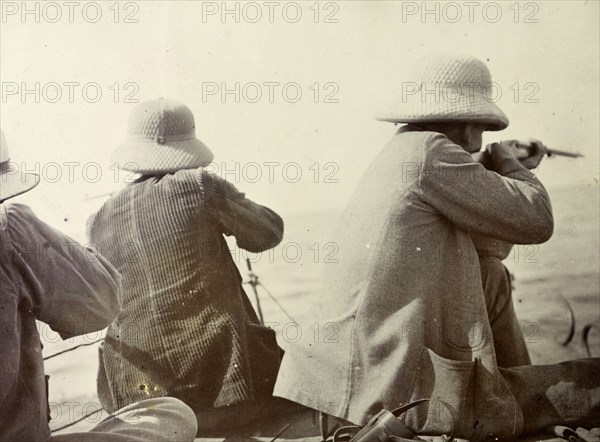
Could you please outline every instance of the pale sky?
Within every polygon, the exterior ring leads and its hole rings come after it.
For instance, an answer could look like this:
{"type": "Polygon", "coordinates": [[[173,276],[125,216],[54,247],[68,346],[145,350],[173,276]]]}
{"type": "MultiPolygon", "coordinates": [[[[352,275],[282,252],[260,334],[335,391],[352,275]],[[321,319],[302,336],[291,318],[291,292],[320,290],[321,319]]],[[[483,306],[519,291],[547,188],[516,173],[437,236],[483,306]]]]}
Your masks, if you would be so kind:
{"type": "MultiPolygon", "coordinates": [[[[169,2],[153,1],[121,3],[117,24],[112,2],[99,2],[103,16],[96,24],[85,21],[81,9],[75,9],[71,24],[65,6],[60,20],[51,24],[57,11],[40,9],[39,24],[34,14],[21,16],[20,2],[2,2],[0,78],[2,82],[1,124],[11,149],[13,161],[42,172],[41,186],[20,199],[54,220],[92,211],[103,199],[82,203],[85,196],[106,193],[118,187],[108,159],[110,151],[125,139],[127,117],[135,104],[124,102],[126,96],[142,101],[162,96],[184,102],[195,112],[197,136],[214,151],[217,171],[239,164],[240,178],[231,173],[226,176],[251,198],[285,213],[308,209],[342,208],[366,167],[396,130],[392,124],[377,122],[373,117],[378,105],[398,89],[414,59],[431,52],[465,52],[485,61],[502,93],[497,103],[512,121],[504,132],[486,134],[484,141],[536,137],[554,148],[582,152],[586,159],[571,160],[559,158],[545,161],[537,174],[549,188],[570,185],[598,187],[599,161],[599,3],[595,1],[533,2],[479,2],[472,12],[461,2],[437,4],[438,11],[422,17],[421,2],[365,1],[331,2],[274,2],[272,18],[267,3],[226,3],[231,10],[239,7],[239,14],[220,15],[222,2],[169,2]],[[96,104],[85,101],[82,86],[97,82],[103,94],[96,104]],[[83,165],[100,163],[102,175],[97,183],[85,183],[83,165]],[[34,89],[37,81],[48,96],[23,95],[22,87],[34,89]],[[240,103],[233,93],[221,98],[221,88],[234,89],[239,82],[240,103]],[[49,83],[60,84],[63,96],[55,103],[49,102],[57,95],[49,83]],[[69,102],[68,84],[75,83],[73,104],[69,102]],[[77,162],[71,181],[67,162],[77,162]],[[291,102],[297,90],[303,94],[295,104],[291,102]],[[123,23],[128,14],[139,23],[123,23]],[[61,178],[56,180],[56,165],[60,165],[61,178]],[[273,88],[273,103],[269,102],[269,87],[273,88]],[[292,24],[299,9],[303,15],[292,24]],[[303,176],[294,183],[298,169],[303,176]]],[[[88,177],[95,178],[96,168],[87,166],[88,177]]],[[[85,10],[89,19],[95,10],[85,10]]],[[[427,4],[435,12],[436,3],[427,4]]],[[[34,11],[35,1],[27,4],[34,11]]]]}

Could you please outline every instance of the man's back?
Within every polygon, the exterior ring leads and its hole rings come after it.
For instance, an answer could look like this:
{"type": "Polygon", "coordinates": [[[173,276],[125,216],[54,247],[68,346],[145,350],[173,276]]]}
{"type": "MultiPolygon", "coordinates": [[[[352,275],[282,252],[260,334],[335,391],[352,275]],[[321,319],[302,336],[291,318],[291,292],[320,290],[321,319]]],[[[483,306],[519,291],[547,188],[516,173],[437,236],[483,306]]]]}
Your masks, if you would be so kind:
{"type": "MultiPolygon", "coordinates": [[[[288,349],[274,393],[361,425],[382,408],[390,409],[423,397],[443,397],[464,416],[477,416],[482,419],[491,413],[514,420],[515,429],[519,424],[519,415],[514,413],[515,403],[497,371],[492,338],[484,301],[477,254],[469,233],[473,231],[512,242],[538,242],[547,239],[552,231],[552,218],[547,193],[533,175],[517,164],[504,164],[503,171],[509,178],[487,171],[459,146],[440,133],[421,131],[409,126],[400,130],[374,161],[362,179],[345,212],[336,235],[339,248],[339,263],[326,275],[322,301],[321,325],[333,324],[336,334],[327,342],[314,342],[288,349]],[[490,403],[485,407],[463,399],[475,393],[466,387],[476,372],[478,386],[489,386],[490,403]],[[520,226],[507,207],[520,213],[520,226]]],[[[438,430],[445,424],[433,420],[425,428],[438,430]]],[[[477,431],[498,431],[487,421],[477,431]]],[[[418,415],[413,428],[423,425],[426,416],[418,415]]],[[[472,423],[459,430],[465,435],[473,432],[472,423]]]]}
{"type": "Polygon", "coordinates": [[[90,219],[88,226],[90,239],[123,275],[123,310],[109,329],[102,356],[98,385],[101,404],[111,411],[147,397],[174,396],[184,401],[197,411],[204,407],[218,407],[252,399],[270,393],[279,362],[279,351],[271,330],[261,327],[241,285],[242,280],[223,235],[234,235],[239,247],[261,252],[281,241],[283,222],[274,212],[249,200],[230,183],[197,167],[159,176],[147,176],[127,186],[109,200],[90,219]]]}
{"type": "MultiPolygon", "coordinates": [[[[157,315],[181,306],[182,298],[173,299],[173,294],[187,293],[193,290],[192,298],[199,289],[210,290],[209,284],[218,285],[230,284],[237,288],[232,277],[237,272],[222,234],[222,229],[215,215],[215,200],[203,191],[196,171],[184,171],[158,178],[150,178],[130,184],[105,203],[99,211],[91,217],[88,226],[90,239],[124,276],[123,283],[124,296],[123,305],[124,314],[133,314],[138,310],[155,309],[157,315]],[[148,299],[150,292],[156,296],[148,299]]],[[[232,287],[219,287],[222,292],[232,287]]],[[[183,308],[184,315],[189,306],[183,308]]]]}
{"type": "Polygon", "coordinates": [[[410,279],[398,273],[401,269],[408,275],[414,275],[426,262],[430,267],[439,264],[439,242],[435,239],[451,227],[448,221],[419,198],[419,172],[425,159],[423,141],[427,132],[406,132],[390,141],[371,164],[361,179],[342,216],[334,235],[334,240],[339,247],[339,261],[334,270],[325,274],[325,295],[330,316],[336,316],[335,308],[353,305],[348,299],[349,294],[354,292],[367,281],[371,284],[381,284],[380,289],[392,292],[401,290],[402,283],[410,279]],[[340,296],[339,303],[332,302],[332,297],[340,296]]]}

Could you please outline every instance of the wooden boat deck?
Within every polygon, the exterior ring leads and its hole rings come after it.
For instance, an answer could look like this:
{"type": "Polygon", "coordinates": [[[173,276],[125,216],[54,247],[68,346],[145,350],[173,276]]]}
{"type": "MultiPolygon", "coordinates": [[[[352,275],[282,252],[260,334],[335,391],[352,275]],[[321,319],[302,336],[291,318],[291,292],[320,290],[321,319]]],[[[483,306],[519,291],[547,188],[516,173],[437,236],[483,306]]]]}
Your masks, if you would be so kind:
{"type": "MultiPolygon", "coordinates": [[[[196,438],[194,442],[301,442],[322,442],[318,414],[310,409],[304,409],[303,411],[284,415],[273,419],[261,421],[217,434],[196,438]]],[[[547,442],[566,442],[562,439],[544,434],[540,434],[519,439],[522,442],[546,441],[547,442]]],[[[439,438],[427,438],[428,441],[437,441],[442,440],[439,438]]]]}
{"type": "Polygon", "coordinates": [[[255,442],[290,441],[296,441],[319,442],[322,440],[319,425],[318,414],[310,409],[304,409],[303,411],[287,414],[268,420],[263,420],[231,430],[211,435],[207,437],[200,437],[195,439],[195,442],[214,442],[221,441],[234,442],[251,441],[255,442]]]}

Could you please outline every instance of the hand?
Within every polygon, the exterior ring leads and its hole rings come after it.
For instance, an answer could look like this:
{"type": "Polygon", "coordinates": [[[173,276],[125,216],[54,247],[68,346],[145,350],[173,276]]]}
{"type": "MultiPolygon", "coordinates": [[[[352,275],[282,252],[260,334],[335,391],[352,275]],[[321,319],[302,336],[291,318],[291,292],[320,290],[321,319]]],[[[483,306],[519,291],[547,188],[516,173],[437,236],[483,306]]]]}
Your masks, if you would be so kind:
{"type": "Polygon", "coordinates": [[[503,142],[499,143],[493,143],[485,147],[490,157],[494,171],[498,164],[499,166],[504,160],[509,159],[519,161],[518,152],[515,144],[513,144],[510,142],[503,142]]]}
{"type": "Polygon", "coordinates": [[[492,166],[491,159],[489,152],[487,150],[483,150],[483,151],[476,152],[471,154],[474,161],[479,163],[483,165],[486,169],[491,170],[492,166]]]}
{"type": "Polygon", "coordinates": [[[526,154],[525,158],[520,155],[520,162],[528,169],[535,169],[541,162],[544,156],[547,154],[548,150],[547,148],[541,141],[532,139],[529,143],[525,145],[525,150],[526,154]]]}

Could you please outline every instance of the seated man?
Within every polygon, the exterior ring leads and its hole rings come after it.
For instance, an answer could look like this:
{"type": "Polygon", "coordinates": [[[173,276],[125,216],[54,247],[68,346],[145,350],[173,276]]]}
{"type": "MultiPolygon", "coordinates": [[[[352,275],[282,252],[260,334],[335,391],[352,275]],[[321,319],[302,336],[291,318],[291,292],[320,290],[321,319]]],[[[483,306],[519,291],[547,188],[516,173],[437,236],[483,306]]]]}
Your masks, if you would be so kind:
{"type": "MultiPolygon", "coordinates": [[[[517,347],[525,346],[512,307],[507,310],[507,290],[498,288],[509,281],[500,261],[485,262],[486,241],[499,240],[515,244],[532,244],[547,241],[553,233],[553,219],[549,197],[541,183],[518,159],[516,147],[508,143],[490,145],[490,171],[470,156],[481,149],[483,131],[505,129],[509,120],[484,94],[492,79],[486,66],[475,58],[462,56],[427,58],[417,68],[412,79],[421,86],[417,94],[403,98],[382,120],[409,123],[400,129],[366,171],[346,209],[335,240],[339,246],[339,263],[326,274],[319,323],[334,323],[338,334],[327,342],[309,342],[288,349],[282,363],[274,394],[363,426],[374,414],[427,397],[448,403],[455,425],[455,436],[473,440],[516,436],[522,432],[536,431],[555,424],[571,423],[588,424],[598,419],[600,399],[600,360],[583,360],[545,366],[530,366],[526,352],[515,359],[505,358],[501,365],[518,367],[500,369],[493,336],[494,322],[502,329],[513,330],[502,338],[514,340],[517,347]],[[449,88],[443,97],[430,91],[449,88]],[[479,252],[486,271],[482,282],[479,252]]],[[[401,416],[409,428],[418,433],[441,434],[451,431],[450,416],[443,408],[421,405],[401,416]]],[[[535,167],[544,153],[543,146],[536,144],[526,166],[535,167]]]]}
{"type": "Polygon", "coordinates": [[[1,241],[0,280],[0,322],[2,326],[0,353],[0,441],[43,441],[104,442],[192,440],[196,433],[196,421],[193,412],[182,402],[172,398],[165,398],[144,400],[117,411],[87,433],[74,433],[50,437],[48,402],[40,340],[35,319],[46,323],[64,339],[100,330],[109,325],[120,309],[120,275],[103,257],[90,248],[84,248],[68,237],[39,220],[28,206],[17,204],[5,207],[2,203],[6,200],[29,190],[39,183],[38,175],[21,173],[10,163],[5,138],[1,133],[0,142],[0,237],[1,241]]]}
{"type": "Polygon", "coordinates": [[[104,408],[114,410],[148,397],[172,396],[182,400],[195,411],[201,434],[254,420],[272,400],[271,396],[281,357],[273,330],[261,325],[242,286],[242,278],[233,260],[224,236],[234,236],[239,247],[252,252],[264,251],[276,246],[283,237],[283,221],[274,211],[250,200],[231,183],[206,170],[213,159],[213,153],[196,136],[194,117],[189,107],[173,100],[159,99],[139,104],[130,114],[128,138],[113,153],[113,161],[125,169],[142,175],[116,193],[89,219],[88,236],[123,276],[123,309],[109,327],[103,349],[98,379],[99,398],[104,408]]]}

